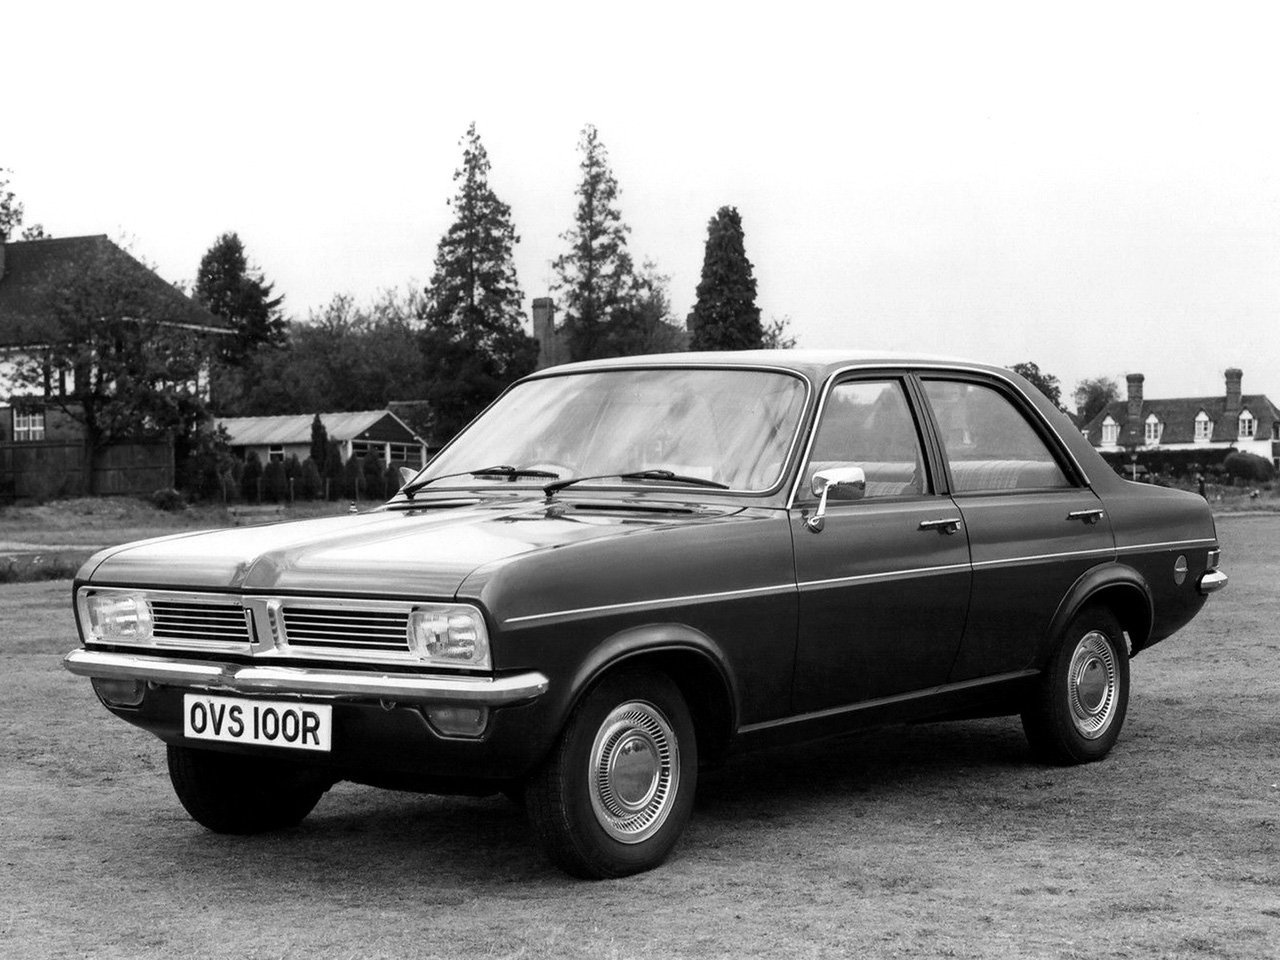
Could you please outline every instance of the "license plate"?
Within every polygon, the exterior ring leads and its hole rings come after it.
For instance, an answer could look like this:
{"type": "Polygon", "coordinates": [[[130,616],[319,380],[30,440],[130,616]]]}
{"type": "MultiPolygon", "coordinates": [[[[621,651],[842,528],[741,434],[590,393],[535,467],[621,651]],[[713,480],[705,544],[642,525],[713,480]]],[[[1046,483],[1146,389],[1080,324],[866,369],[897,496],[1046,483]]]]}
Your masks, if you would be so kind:
{"type": "Polygon", "coordinates": [[[183,733],[188,738],[281,747],[300,750],[331,751],[332,706],[280,701],[254,700],[194,694],[184,694],[183,733]]]}

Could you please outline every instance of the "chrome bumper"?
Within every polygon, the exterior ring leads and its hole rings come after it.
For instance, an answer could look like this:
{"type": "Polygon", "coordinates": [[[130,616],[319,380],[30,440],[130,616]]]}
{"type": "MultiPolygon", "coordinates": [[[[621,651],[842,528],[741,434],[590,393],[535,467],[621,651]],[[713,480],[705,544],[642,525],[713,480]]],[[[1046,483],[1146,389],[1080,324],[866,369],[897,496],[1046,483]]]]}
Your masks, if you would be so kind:
{"type": "Polygon", "coordinates": [[[1200,593],[1207,596],[1221,589],[1227,585],[1228,579],[1227,575],[1219,571],[1215,570],[1204,574],[1199,581],[1198,588],[1200,593]]]}
{"type": "Polygon", "coordinates": [[[402,701],[444,702],[500,706],[533,699],[547,691],[549,682],[543,674],[534,671],[500,678],[363,672],[256,665],[250,666],[79,649],[66,655],[62,665],[73,674],[94,678],[149,681],[159,684],[248,694],[281,693],[344,698],[375,698],[402,701]]]}

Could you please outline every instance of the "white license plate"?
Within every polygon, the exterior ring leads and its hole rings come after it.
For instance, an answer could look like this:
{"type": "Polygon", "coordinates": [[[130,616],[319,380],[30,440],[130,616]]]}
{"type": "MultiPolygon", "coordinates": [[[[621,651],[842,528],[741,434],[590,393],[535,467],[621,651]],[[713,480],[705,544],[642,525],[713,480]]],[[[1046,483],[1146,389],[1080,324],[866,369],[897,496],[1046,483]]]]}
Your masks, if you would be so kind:
{"type": "Polygon", "coordinates": [[[183,733],[188,738],[272,746],[315,751],[331,751],[332,707],[328,705],[278,701],[253,700],[197,694],[184,694],[183,733]]]}

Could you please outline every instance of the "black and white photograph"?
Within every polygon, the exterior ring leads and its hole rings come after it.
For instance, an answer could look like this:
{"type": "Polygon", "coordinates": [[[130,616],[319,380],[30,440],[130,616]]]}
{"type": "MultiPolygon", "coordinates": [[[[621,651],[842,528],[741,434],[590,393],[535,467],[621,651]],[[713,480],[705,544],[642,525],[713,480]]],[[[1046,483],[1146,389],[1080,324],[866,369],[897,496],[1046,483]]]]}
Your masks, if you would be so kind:
{"type": "Polygon", "coordinates": [[[989,960],[1280,960],[1280,336],[1280,29],[1268,5],[944,3],[306,3],[9,2],[0,11],[8,74],[0,109],[0,956],[23,960],[217,960],[958,958],[989,960]]]}

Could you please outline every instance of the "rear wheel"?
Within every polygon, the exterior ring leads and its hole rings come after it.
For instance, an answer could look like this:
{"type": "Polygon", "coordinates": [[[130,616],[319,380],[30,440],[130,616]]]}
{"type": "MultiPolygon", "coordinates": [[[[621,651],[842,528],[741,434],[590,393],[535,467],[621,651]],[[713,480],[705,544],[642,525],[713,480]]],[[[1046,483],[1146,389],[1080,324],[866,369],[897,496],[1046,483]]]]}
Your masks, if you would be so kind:
{"type": "Polygon", "coordinates": [[[677,686],[662,673],[632,671],[605,677],[575,709],[550,757],[527,781],[524,796],[532,828],[553,862],[573,875],[591,879],[622,876],[650,869],[667,859],[689,819],[697,775],[697,746],[690,712],[677,686]]]}
{"type": "Polygon", "coordinates": [[[1073,620],[1040,679],[1038,688],[1022,713],[1023,726],[1033,751],[1040,759],[1059,764],[1074,764],[1098,761],[1107,755],[1116,742],[1125,718],[1129,692],[1129,661],[1121,627],[1111,611],[1101,607],[1088,607],[1073,620]]]}
{"type": "Polygon", "coordinates": [[[167,748],[170,779],[180,802],[194,820],[214,832],[234,834],[251,834],[282,829],[297,825],[311,812],[331,783],[305,766],[272,758],[252,757],[172,745],[167,748]]]}

